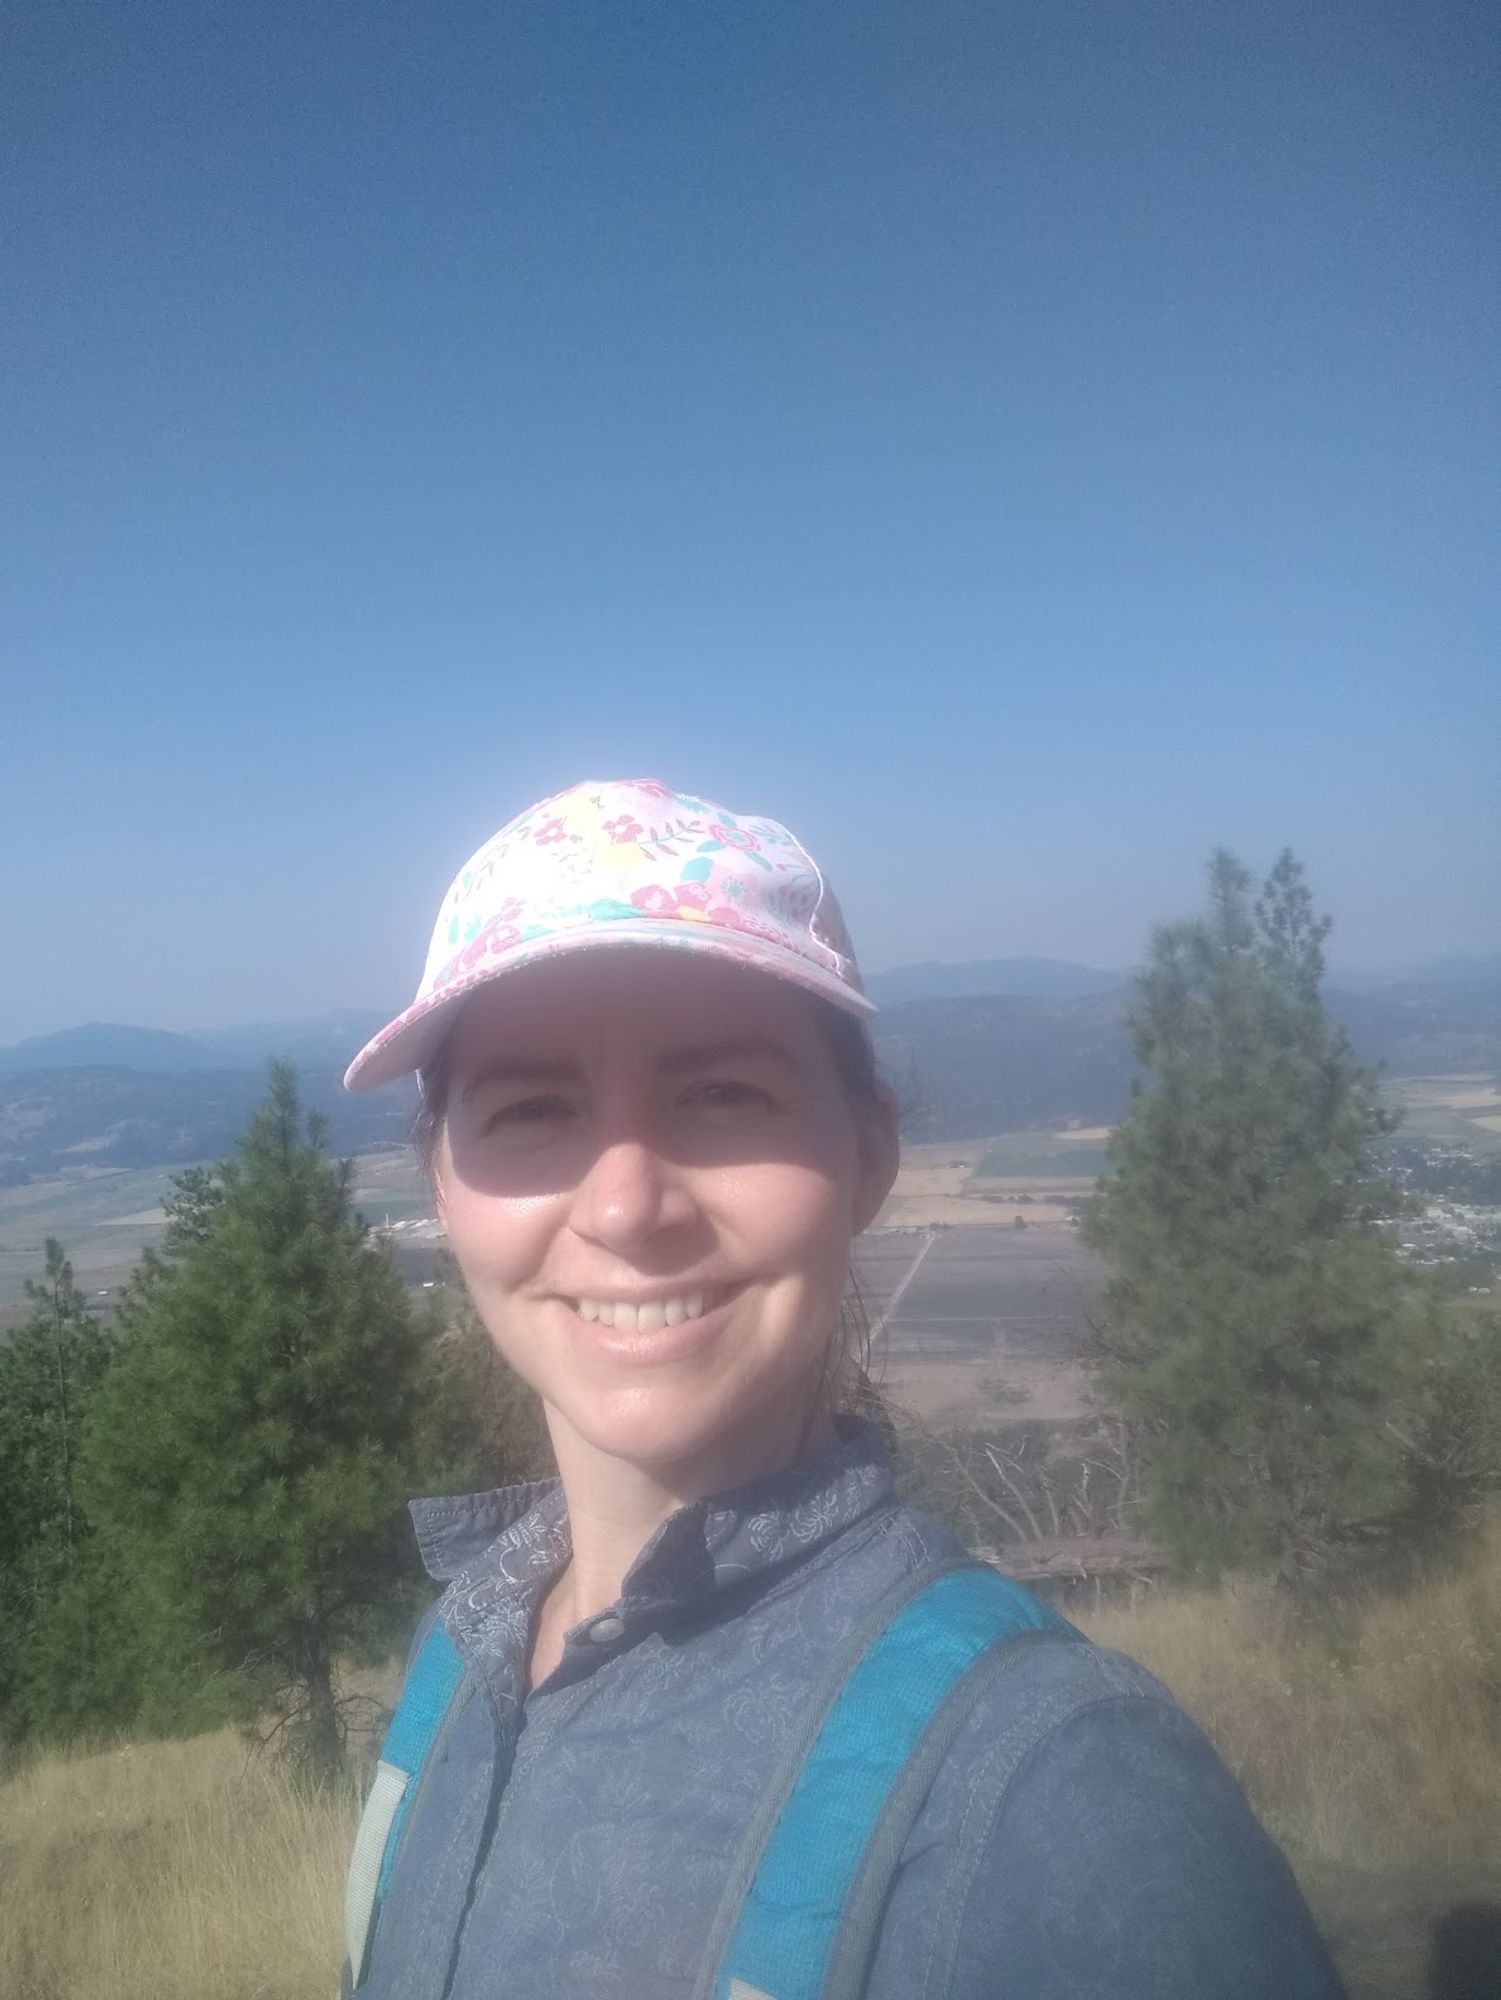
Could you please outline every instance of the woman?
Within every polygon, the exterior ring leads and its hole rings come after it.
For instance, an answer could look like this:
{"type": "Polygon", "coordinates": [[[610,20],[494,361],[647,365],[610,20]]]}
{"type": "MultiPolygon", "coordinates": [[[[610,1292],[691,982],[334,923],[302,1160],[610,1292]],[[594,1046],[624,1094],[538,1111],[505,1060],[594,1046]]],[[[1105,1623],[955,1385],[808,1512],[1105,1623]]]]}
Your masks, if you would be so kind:
{"type": "MultiPolygon", "coordinates": [[[[898,1504],[881,1431],[841,1407],[839,1330],[852,1241],[878,1214],[898,1166],[894,1107],[875,1074],[858,972],[833,895],[787,830],[648,783],[584,783],[513,819],[461,870],[440,912],[417,1001],[358,1056],[345,1081],[358,1090],[416,1069],[438,1209],[474,1304],[500,1351],[542,1397],[559,1481],[414,1506],[423,1558],[444,1586],[393,1739],[421,1712],[423,1745],[369,1812],[350,1903],[379,1910],[371,1932],[353,1923],[346,1989],[379,2000],[718,2000],[722,1994],[794,1996],[727,1970],[725,1939],[740,1936],[759,1854],[819,1723],[887,1609],[966,1558],[944,1529],[898,1504]],[[439,1698],[418,1683],[439,1655],[451,1664],[439,1698]]],[[[839,1933],[838,1968],[806,1986],[879,2000],[1053,2000],[1088,1995],[1121,2000],[1332,2000],[1340,1986],[1287,1868],[1207,1742],[1148,1674],[1063,1630],[990,1647],[892,1788],[908,1801],[899,1836],[855,1834],[865,1931],[839,1933]]],[[[913,1693],[870,1652],[859,1687],[862,1729],[913,1693]]],[[[813,1815],[832,1845],[850,1814],[842,1797],[813,1815]]]]}

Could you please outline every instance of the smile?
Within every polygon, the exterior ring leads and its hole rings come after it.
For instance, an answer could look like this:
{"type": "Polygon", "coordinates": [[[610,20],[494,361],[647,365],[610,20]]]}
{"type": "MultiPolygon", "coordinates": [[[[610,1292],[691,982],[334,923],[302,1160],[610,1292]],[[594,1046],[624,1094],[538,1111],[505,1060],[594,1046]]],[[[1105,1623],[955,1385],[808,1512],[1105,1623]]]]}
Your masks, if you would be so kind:
{"type": "Polygon", "coordinates": [[[623,1333],[652,1333],[698,1319],[727,1297],[729,1287],[700,1288],[646,1302],[634,1302],[604,1298],[582,1297],[572,1303],[580,1318],[623,1333]]]}

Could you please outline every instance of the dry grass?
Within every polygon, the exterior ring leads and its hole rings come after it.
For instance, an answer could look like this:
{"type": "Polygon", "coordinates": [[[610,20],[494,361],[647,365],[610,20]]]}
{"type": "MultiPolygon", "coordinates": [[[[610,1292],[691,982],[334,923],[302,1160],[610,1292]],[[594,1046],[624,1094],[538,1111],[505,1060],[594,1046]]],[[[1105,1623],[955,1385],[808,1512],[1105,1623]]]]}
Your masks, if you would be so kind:
{"type": "Polygon", "coordinates": [[[1285,1846],[1343,1963],[1353,1993],[1367,2000],[1424,1995],[1432,1922],[1466,1899],[1496,1901],[1501,1887],[1501,1533],[1499,1529],[1461,1564],[1398,1596],[1374,1596],[1329,1627],[1296,1623],[1265,1587],[1241,1582],[1211,1594],[1162,1593],[1078,1620],[1101,1642],[1129,1652],[1156,1671],[1203,1724],[1243,1781],[1263,1820],[1285,1846]]]}
{"type": "MultiPolygon", "coordinates": [[[[1356,2000],[1416,2000],[1428,1990],[1424,1969],[1432,1920],[1463,1898],[1495,1897],[1501,1880],[1501,1532],[1464,1566],[1396,1599],[1375,1599],[1331,1631],[1295,1626],[1263,1589],[1241,1583],[1208,1596],[1164,1592],[1081,1620],[1099,1640],[1131,1652],[1158,1672],[1210,1730],[1295,1862],[1344,1963],[1356,2000]]],[[[39,1761],[0,1786],[0,1994],[7,2000],[330,2000],[337,1982],[342,1878],[356,1813],[353,1799],[309,1800],[226,1733],[185,1742],[138,1745],[39,1761]]]]}
{"type": "Polygon", "coordinates": [[[224,1732],[187,1741],[130,1745],[95,1754],[42,1760],[4,1785],[0,1824],[0,1991],[7,2000],[330,2000],[338,1988],[340,1890],[356,1815],[353,1797],[316,1801],[296,1791],[267,1762],[252,1760],[236,1734],[224,1732]]]}

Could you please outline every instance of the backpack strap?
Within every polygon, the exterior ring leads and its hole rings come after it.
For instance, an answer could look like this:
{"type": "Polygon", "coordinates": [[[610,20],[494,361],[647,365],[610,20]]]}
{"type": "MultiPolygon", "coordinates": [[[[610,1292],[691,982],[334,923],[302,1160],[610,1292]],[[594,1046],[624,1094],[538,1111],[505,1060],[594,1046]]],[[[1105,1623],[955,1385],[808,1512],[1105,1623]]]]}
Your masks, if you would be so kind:
{"type": "MultiPolygon", "coordinates": [[[[965,1562],[920,1572],[886,1597],[848,1639],[809,1706],[807,1721],[762,1800],[722,1899],[694,2000],[857,2000],[894,1869],[932,1778],[975,1699],[1014,1660],[1028,1637],[1079,1637],[1072,1626],[1022,1586],[986,1566],[965,1562]]],[[[433,1622],[407,1676],[363,1812],[350,1865],[345,1904],[348,1994],[358,1990],[413,1798],[463,1679],[463,1664],[441,1624],[433,1622]]]]}
{"type": "Polygon", "coordinates": [[[1074,1628],[1023,1587],[986,1566],[967,1563],[914,1576],[850,1636],[752,1825],[721,1905],[695,2000],[857,2000],[893,1872],[933,1775],[982,1687],[1012,1663],[1023,1635],[1077,1638],[1074,1628]]]}
{"type": "Polygon", "coordinates": [[[346,1886],[345,1917],[349,1991],[357,1989],[365,1973],[369,1944],[390,1880],[410,1807],[423,1771],[463,1677],[463,1663],[442,1625],[434,1620],[408,1674],[384,1744],[357,1833],[346,1886]]]}

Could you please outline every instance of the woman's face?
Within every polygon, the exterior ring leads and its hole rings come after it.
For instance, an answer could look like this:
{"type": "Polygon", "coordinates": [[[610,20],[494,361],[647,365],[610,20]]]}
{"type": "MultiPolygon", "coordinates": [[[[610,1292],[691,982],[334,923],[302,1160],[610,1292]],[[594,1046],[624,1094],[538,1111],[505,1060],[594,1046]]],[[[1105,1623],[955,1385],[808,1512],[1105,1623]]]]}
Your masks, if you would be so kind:
{"type": "Polygon", "coordinates": [[[888,1193],[896,1164],[895,1120],[885,1105],[857,1113],[841,1083],[811,999],[789,983],[685,953],[626,951],[580,955],[522,971],[473,996],[451,1034],[447,1108],[435,1162],[441,1217],[476,1307],[502,1354],[544,1397],[553,1424],[609,1456],[663,1468],[717,1453],[754,1463],[757,1437],[774,1438],[810,1407],[846,1283],[851,1238],[871,1221],[888,1193]]]}

